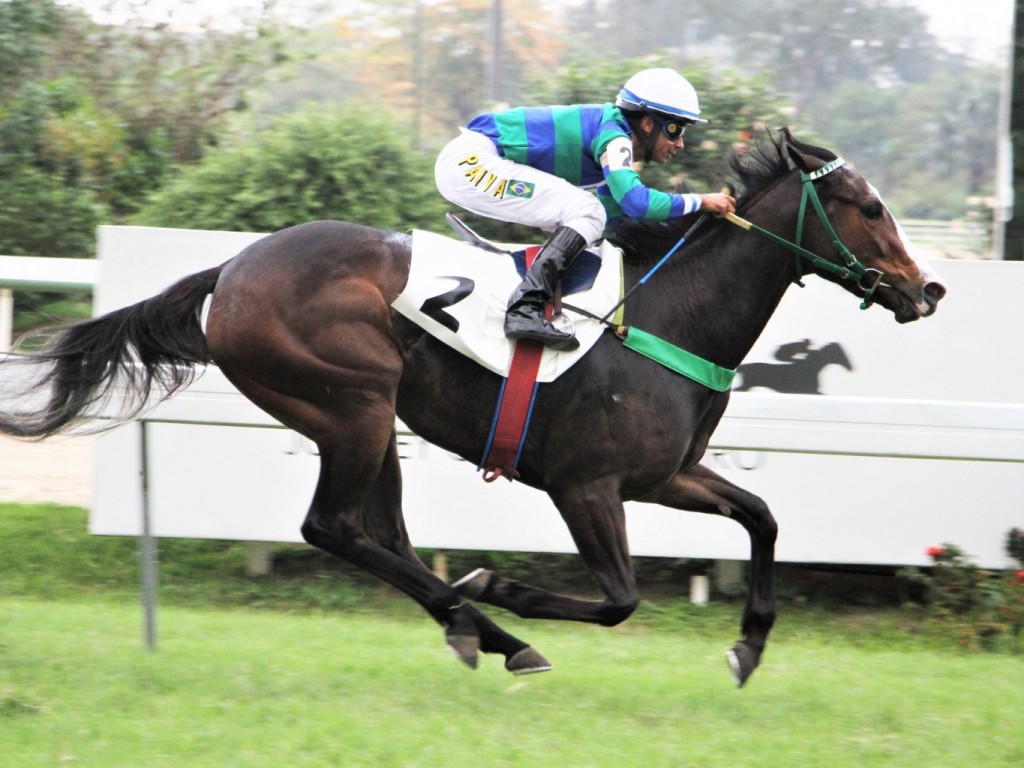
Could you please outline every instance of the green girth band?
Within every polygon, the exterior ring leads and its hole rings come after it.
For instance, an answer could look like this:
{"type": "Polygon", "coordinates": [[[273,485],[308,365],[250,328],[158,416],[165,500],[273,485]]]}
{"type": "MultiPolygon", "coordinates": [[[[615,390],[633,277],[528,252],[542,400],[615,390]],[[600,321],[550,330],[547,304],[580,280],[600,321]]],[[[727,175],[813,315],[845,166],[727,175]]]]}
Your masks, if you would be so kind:
{"type": "Polygon", "coordinates": [[[731,387],[736,371],[724,368],[637,328],[626,326],[619,326],[615,333],[623,340],[624,346],[653,360],[675,372],[687,377],[713,390],[721,392],[728,391],[731,387]]]}

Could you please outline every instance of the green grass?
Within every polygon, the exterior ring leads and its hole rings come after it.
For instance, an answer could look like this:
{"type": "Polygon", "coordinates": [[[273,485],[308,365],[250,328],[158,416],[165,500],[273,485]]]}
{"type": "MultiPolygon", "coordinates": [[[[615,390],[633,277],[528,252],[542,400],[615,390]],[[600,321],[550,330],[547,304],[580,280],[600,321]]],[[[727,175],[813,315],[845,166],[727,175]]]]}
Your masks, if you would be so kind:
{"type": "Polygon", "coordinates": [[[226,543],[161,541],[161,587],[157,651],[144,649],[133,541],[85,536],[83,511],[44,505],[0,509],[0,767],[91,766],[110,768],[266,766],[606,766],[618,768],[749,766],[1019,767],[1024,764],[1024,657],[1005,653],[964,652],[925,631],[917,617],[896,611],[785,605],[762,667],[741,692],[731,686],[722,653],[735,638],[740,606],[734,602],[696,608],[674,598],[644,604],[636,617],[617,629],[522,620],[488,609],[503,626],[532,643],[555,664],[551,673],[523,678],[510,677],[497,658],[485,657],[475,673],[461,666],[444,648],[442,631],[406,600],[342,569],[299,568],[303,552],[284,551],[282,575],[260,581],[245,578],[241,548],[226,543]]]}
{"type": "Polygon", "coordinates": [[[0,601],[0,753],[10,766],[404,766],[430,765],[577,766],[1019,766],[1024,759],[1022,665],[1017,658],[911,651],[884,652],[804,640],[779,640],[747,689],[738,692],[728,685],[719,640],[649,630],[611,631],[509,622],[553,659],[553,673],[515,680],[489,657],[475,673],[462,667],[442,649],[441,632],[426,622],[388,616],[287,614],[264,611],[165,608],[160,615],[161,642],[155,654],[142,649],[136,608],[99,602],[59,603],[7,598],[0,601]]]}

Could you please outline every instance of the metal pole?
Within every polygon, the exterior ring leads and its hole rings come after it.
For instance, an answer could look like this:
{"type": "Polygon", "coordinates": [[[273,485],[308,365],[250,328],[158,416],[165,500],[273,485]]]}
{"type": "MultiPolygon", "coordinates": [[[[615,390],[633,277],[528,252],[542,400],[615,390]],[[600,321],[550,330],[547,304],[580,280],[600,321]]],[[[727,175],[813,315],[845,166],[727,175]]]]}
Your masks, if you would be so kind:
{"type": "Polygon", "coordinates": [[[995,197],[992,226],[992,252],[995,259],[1006,259],[1006,236],[1007,222],[1013,218],[1014,208],[1013,150],[1013,141],[1011,133],[1011,107],[1014,84],[1015,40],[1015,22],[1011,22],[1011,42],[1003,63],[1003,75],[1001,81],[997,127],[997,139],[995,197]]]}
{"type": "Polygon", "coordinates": [[[156,650],[156,617],[158,556],[156,542],[152,534],[149,500],[148,451],[147,422],[143,418],[140,422],[141,460],[142,528],[139,550],[140,579],[143,598],[145,642],[148,649],[156,650]]]}
{"type": "Polygon", "coordinates": [[[1021,130],[1024,126],[1024,76],[1024,0],[1015,0],[1009,65],[1010,69],[1009,118],[1008,128],[1011,146],[1007,154],[1012,178],[1012,196],[1006,201],[1013,206],[1003,225],[1001,257],[1006,260],[1020,261],[1024,259],[1024,195],[1024,135],[1021,130]]]}
{"type": "Polygon", "coordinates": [[[422,150],[422,114],[425,101],[424,92],[426,85],[424,45],[425,25],[425,15],[422,0],[416,3],[414,22],[414,38],[413,61],[415,87],[413,109],[413,146],[418,150],[422,150]]]}
{"type": "Polygon", "coordinates": [[[503,97],[502,66],[502,13],[501,0],[491,0],[488,22],[489,49],[487,62],[485,103],[493,106],[499,103],[503,97]]]}
{"type": "Polygon", "coordinates": [[[13,291],[8,288],[0,288],[0,352],[10,351],[12,346],[13,328],[13,316],[14,308],[13,291]]]}

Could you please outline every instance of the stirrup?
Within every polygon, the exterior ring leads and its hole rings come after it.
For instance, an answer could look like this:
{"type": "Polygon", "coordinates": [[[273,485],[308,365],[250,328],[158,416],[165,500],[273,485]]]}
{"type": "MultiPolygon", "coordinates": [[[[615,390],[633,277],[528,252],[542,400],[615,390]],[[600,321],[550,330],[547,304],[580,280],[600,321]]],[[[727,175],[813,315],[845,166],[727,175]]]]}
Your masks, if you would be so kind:
{"type": "Polygon", "coordinates": [[[548,322],[557,330],[574,337],[576,333],[573,320],[564,313],[560,312],[552,316],[548,322]]]}
{"type": "Polygon", "coordinates": [[[573,351],[581,345],[572,330],[566,331],[545,319],[541,319],[540,323],[532,322],[535,318],[520,318],[519,327],[515,327],[516,323],[512,323],[513,327],[509,327],[509,323],[507,318],[504,331],[507,338],[514,340],[531,340],[540,342],[545,346],[558,351],[573,351]]]}

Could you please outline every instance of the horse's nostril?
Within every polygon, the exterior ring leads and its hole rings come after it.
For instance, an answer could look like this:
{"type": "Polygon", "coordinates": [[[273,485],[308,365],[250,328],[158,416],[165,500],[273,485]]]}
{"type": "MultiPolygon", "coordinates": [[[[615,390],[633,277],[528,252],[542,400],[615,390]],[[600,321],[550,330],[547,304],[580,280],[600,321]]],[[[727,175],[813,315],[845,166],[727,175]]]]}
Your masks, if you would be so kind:
{"type": "Polygon", "coordinates": [[[941,283],[935,282],[928,282],[923,289],[923,294],[925,299],[929,304],[934,305],[938,303],[946,294],[946,288],[941,283]]]}

